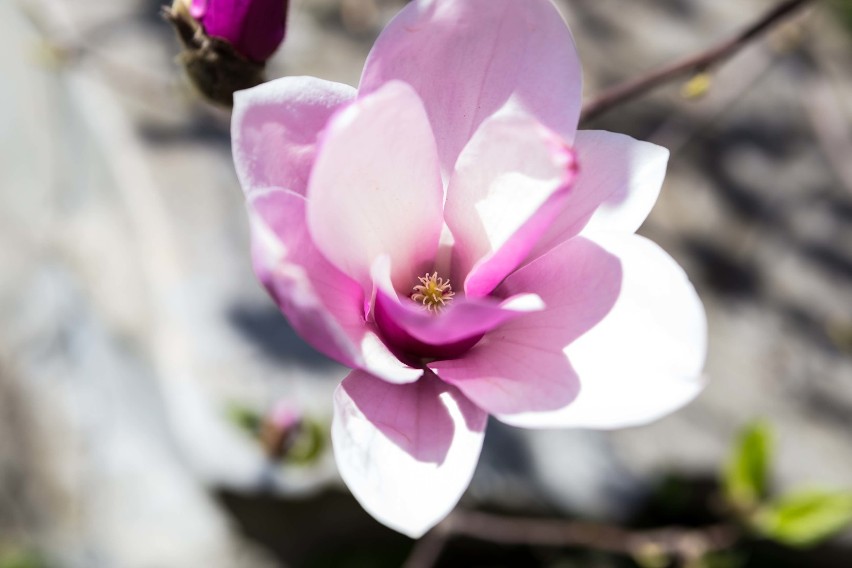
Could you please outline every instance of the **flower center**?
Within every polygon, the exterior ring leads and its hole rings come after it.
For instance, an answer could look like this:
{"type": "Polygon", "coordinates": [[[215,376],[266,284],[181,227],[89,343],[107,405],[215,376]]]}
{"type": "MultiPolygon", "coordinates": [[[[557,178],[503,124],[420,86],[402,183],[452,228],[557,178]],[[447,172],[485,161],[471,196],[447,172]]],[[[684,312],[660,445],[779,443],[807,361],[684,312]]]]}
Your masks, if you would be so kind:
{"type": "Polygon", "coordinates": [[[410,298],[416,302],[421,303],[429,312],[437,312],[446,306],[453,298],[455,294],[452,289],[449,279],[445,280],[437,275],[437,271],[431,274],[427,273],[423,276],[418,278],[420,283],[414,286],[410,298]]]}

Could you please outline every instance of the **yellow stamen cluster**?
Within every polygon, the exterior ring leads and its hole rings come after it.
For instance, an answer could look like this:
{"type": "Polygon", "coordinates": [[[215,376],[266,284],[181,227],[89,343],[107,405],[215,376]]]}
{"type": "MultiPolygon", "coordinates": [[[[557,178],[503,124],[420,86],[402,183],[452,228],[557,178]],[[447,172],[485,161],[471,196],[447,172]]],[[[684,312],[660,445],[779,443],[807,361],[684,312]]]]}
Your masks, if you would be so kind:
{"type": "Polygon", "coordinates": [[[413,291],[410,297],[416,302],[420,303],[428,310],[432,312],[436,312],[445,307],[453,298],[455,294],[452,290],[449,279],[445,280],[437,275],[437,271],[431,274],[427,273],[423,276],[418,278],[420,284],[414,286],[413,291]]]}

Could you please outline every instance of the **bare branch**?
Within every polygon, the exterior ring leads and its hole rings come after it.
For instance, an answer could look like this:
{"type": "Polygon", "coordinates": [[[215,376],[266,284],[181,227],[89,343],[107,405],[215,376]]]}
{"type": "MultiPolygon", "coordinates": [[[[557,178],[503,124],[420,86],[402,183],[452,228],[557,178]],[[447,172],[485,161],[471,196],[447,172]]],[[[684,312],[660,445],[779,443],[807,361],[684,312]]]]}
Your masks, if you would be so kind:
{"type": "Polygon", "coordinates": [[[674,79],[705,71],[714,66],[722,63],[752,41],[761,36],[778,24],[786,20],[808,5],[812,4],[814,0],[787,0],[767,12],[740,33],[701,52],[669,64],[630,80],[607,89],[594,97],[583,106],[582,119],[587,120],[598,116],[614,107],[639,96],[674,79]]]}
{"type": "Polygon", "coordinates": [[[501,544],[584,548],[635,557],[652,554],[686,563],[699,559],[708,553],[730,549],[740,540],[742,533],[735,525],[719,524],[696,528],[672,527],[644,530],[632,530],[608,524],[569,520],[510,517],[488,513],[457,510],[416,544],[406,564],[405,568],[428,568],[434,565],[450,538],[460,536],[501,544]]]}

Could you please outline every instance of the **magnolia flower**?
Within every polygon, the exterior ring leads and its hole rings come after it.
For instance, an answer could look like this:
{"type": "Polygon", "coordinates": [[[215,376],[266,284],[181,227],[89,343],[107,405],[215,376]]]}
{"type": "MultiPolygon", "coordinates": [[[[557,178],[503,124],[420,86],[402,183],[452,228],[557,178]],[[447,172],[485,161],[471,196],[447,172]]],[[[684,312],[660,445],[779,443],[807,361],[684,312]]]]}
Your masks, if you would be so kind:
{"type": "Polygon", "coordinates": [[[236,94],[232,128],[235,165],[249,205],[254,270],[295,329],[315,348],[353,369],[336,390],[331,436],[341,477],[365,509],[388,526],[416,538],[448,514],[469,484],[481,449],[488,415],[511,425],[534,428],[577,427],[607,429],[647,423],[684,405],[700,392],[707,337],[703,307],[681,268],[655,244],[634,234],[657,200],[669,156],[665,149],[615,133],[576,130],[581,102],[581,69],[570,32],[549,0],[416,0],[407,5],[379,37],[366,63],[359,89],[308,77],[288,77],[236,94]]]}

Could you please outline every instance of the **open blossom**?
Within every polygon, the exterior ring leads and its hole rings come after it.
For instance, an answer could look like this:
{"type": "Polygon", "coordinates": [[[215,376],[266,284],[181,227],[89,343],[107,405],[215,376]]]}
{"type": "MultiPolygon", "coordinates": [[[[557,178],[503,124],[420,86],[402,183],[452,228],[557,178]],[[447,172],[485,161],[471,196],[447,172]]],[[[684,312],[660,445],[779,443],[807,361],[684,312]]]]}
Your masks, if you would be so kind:
{"type": "Polygon", "coordinates": [[[232,132],[236,168],[249,203],[255,271],[294,328],[318,350],[353,369],[336,390],[332,440],[340,474],[360,503],[378,520],[410,536],[419,536],[453,509],[471,479],[480,452],[488,415],[514,426],[613,428],[645,423],[681,407],[699,393],[707,338],[703,308],[681,268],[655,244],[635,234],[657,199],[669,156],[665,149],[615,133],[576,130],[581,102],[581,69],[570,32],[549,0],[416,0],[407,5],[380,36],[367,61],[358,89],[313,78],[291,76],[236,95],[232,132]]]}

